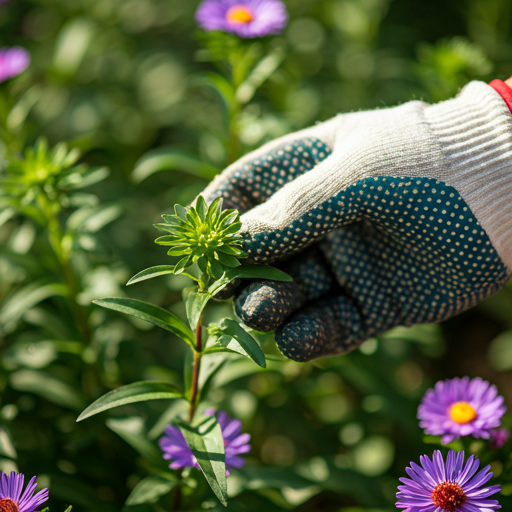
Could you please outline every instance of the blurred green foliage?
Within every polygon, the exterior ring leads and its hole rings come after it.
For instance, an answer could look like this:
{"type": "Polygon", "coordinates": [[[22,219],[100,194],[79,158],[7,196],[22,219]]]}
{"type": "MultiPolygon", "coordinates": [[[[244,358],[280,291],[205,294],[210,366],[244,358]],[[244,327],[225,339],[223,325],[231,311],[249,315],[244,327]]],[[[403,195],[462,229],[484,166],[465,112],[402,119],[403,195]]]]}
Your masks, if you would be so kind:
{"type": "MultiPolygon", "coordinates": [[[[143,322],[92,306],[91,299],[108,296],[129,296],[162,305],[184,318],[185,308],[180,294],[185,281],[177,275],[123,288],[129,277],[146,267],[175,261],[152,243],[157,234],[151,226],[176,203],[187,204],[233,157],[277,136],[341,112],[387,106],[414,99],[437,101],[450,97],[470,79],[507,78],[512,72],[512,4],[507,0],[430,0],[289,0],[290,24],[283,35],[254,46],[254,61],[267,54],[269,59],[243,88],[237,86],[237,127],[240,145],[230,145],[226,109],[211,86],[214,48],[203,48],[193,20],[196,0],[14,0],[0,7],[0,44],[25,46],[32,54],[32,67],[18,78],[0,86],[1,167],[17,166],[12,158],[43,136],[51,149],[62,140],[81,151],[80,167],[48,194],[52,206],[39,221],[30,198],[1,206],[0,223],[0,470],[18,468],[50,488],[50,509],[90,512],[169,510],[169,480],[155,443],[178,405],[161,401],[130,405],[76,424],[77,414],[92,401],[116,386],[146,379],[181,382],[184,351],[173,336],[143,322]],[[107,179],[87,182],[86,166],[107,179]],[[162,475],[149,475],[148,460],[160,465],[162,475]]],[[[394,510],[394,493],[406,464],[433,449],[424,443],[414,415],[423,392],[438,379],[465,374],[491,379],[512,404],[512,292],[508,287],[482,305],[442,325],[401,328],[369,342],[350,355],[303,365],[281,359],[268,336],[260,338],[267,352],[276,354],[265,371],[243,358],[214,374],[217,388],[209,400],[244,421],[244,430],[251,434],[253,448],[246,467],[229,478],[230,510],[381,512],[394,510]]],[[[184,502],[205,509],[219,507],[200,477],[192,496],[184,495],[184,502]]],[[[220,303],[208,322],[225,317],[230,305],[220,303]]],[[[509,483],[500,499],[504,510],[511,506],[512,488],[509,483]]],[[[498,476],[504,467],[496,463],[492,468],[498,476]]],[[[56,159],[46,148],[44,158],[56,159]]],[[[38,178],[29,181],[38,190],[38,178]]]]}

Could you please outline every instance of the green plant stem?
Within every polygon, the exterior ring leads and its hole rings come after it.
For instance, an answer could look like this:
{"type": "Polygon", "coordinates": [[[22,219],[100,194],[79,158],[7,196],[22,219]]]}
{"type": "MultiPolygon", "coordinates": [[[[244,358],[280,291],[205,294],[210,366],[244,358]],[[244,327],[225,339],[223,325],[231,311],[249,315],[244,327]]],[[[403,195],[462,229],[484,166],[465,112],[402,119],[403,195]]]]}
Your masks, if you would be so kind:
{"type": "Polygon", "coordinates": [[[202,316],[197,324],[195,336],[196,340],[196,350],[194,353],[194,363],[192,376],[191,391],[190,400],[189,419],[190,423],[192,423],[196,409],[197,403],[198,391],[198,381],[199,377],[200,365],[202,354],[202,328],[201,324],[202,316]]]}
{"type": "Polygon", "coordinates": [[[79,291],[79,286],[72,268],[70,258],[66,251],[63,248],[63,238],[58,221],[54,216],[48,220],[48,230],[49,240],[55,255],[58,261],[63,281],[67,288],[68,292],[67,296],[69,305],[75,320],[77,326],[83,340],[86,345],[90,344],[91,340],[91,334],[88,322],[87,314],[84,307],[78,303],[77,298],[79,291]]]}
{"type": "MultiPolygon", "coordinates": [[[[57,217],[51,213],[48,202],[44,199],[39,201],[47,220],[48,238],[53,251],[57,259],[62,278],[67,290],[67,298],[68,304],[74,318],[76,327],[84,344],[90,346],[92,339],[92,334],[89,326],[87,310],[79,304],[77,298],[80,291],[80,287],[72,267],[69,251],[65,249],[63,242],[64,238],[57,217]]],[[[89,398],[95,397],[97,384],[101,379],[95,367],[89,364],[84,367],[82,378],[82,386],[84,395],[89,398]]]]}
{"type": "MultiPolygon", "coordinates": [[[[202,318],[201,316],[196,327],[195,337],[196,343],[196,350],[194,353],[194,363],[192,376],[190,400],[189,417],[189,422],[192,423],[195,413],[197,405],[197,400],[199,388],[198,382],[199,378],[200,365],[202,354],[202,329],[201,322],[202,318]]],[[[178,478],[179,482],[173,494],[173,510],[175,511],[179,510],[181,503],[181,470],[178,474],[178,478]]]]}
{"type": "Polygon", "coordinates": [[[240,62],[243,57],[238,51],[232,58],[230,64],[231,70],[231,84],[235,92],[234,97],[229,109],[228,118],[227,163],[231,164],[239,158],[240,149],[239,126],[239,120],[241,109],[241,104],[237,99],[236,92],[245,79],[244,67],[240,65],[240,62]]]}

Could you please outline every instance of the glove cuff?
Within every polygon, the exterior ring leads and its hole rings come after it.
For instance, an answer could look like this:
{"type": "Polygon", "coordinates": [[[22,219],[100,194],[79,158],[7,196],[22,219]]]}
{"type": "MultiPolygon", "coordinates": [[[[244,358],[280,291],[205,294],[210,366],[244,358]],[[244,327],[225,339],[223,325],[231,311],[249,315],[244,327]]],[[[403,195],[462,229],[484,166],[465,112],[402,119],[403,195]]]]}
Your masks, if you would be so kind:
{"type": "Polygon", "coordinates": [[[496,90],[484,83],[475,81],[465,86],[456,98],[426,108],[424,114],[427,123],[443,157],[444,164],[445,181],[456,188],[464,199],[489,237],[500,257],[510,270],[512,270],[512,117],[508,107],[496,90]]]}

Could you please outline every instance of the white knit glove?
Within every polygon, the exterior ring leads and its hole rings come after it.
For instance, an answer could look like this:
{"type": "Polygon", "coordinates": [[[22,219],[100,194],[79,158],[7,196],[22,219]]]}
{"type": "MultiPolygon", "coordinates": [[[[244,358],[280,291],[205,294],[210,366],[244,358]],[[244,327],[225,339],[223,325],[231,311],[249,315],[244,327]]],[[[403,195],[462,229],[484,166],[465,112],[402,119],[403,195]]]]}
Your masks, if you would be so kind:
{"type": "Polygon", "coordinates": [[[276,330],[276,341],[285,356],[301,361],[352,350],[366,339],[399,324],[409,325],[443,320],[462,311],[498,290],[506,283],[512,264],[512,117],[506,104],[496,91],[482,82],[472,82],[454,99],[430,106],[417,100],[394,108],[340,115],[324,123],[271,142],[230,166],[210,184],[203,194],[208,201],[222,194],[226,205],[241,210],[245,248],[254,263],[276,263],[296,278],[292,284],[263,281],[255,282],[238,292],[234,310],[247,325],[262,331],[276,330]]]}

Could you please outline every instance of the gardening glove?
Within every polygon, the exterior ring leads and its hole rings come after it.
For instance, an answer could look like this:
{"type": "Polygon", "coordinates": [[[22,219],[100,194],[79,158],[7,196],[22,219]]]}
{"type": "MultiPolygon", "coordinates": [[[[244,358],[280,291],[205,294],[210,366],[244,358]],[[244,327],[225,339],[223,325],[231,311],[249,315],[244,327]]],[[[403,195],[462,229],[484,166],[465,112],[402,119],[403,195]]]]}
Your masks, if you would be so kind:
{"type": "Polygon", "coordinates": [[[245,156],[216,177],[203,194],[208,202],[221,195],[226,207],[240,210],[245,249],[252,263],[277,265],[293,277],[295,282],[256,281],[236,292],[234,311],[247,326],[263,332],[276,330],[276,342],[284,355],[299,362],[347,352],[369,338],[398,325],[439,322],[466,309],[497,291],[506,283],[512,266],[512,117],[505,101],[491,86],[475,81],[465,86],[456,98],[432,106],[417,100],[392,108],[340,115],[314,127],[280,138],[245,156]]]}

